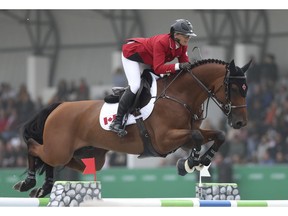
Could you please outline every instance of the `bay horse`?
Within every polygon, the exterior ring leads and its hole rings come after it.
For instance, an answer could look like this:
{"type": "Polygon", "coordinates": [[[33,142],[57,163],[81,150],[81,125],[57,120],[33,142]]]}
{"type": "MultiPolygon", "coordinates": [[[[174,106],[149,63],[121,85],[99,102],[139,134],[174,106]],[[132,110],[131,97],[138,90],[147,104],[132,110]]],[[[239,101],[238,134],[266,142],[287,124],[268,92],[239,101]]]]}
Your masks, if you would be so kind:
{"type": "MultiPolygon", "coordinates": [[[[28,161],[27,178],[15,184],[13,188],[21,192],[33,189],[28,196],[35,197],[44,197],[50,193],[54,182],[53,175],[53,169],[57,166],[65,166],[83,172],[85,166],[80,159],[87,157],[88,152],[95,158],[96,170],[100,171],[104,164],[106,152],[112,151],[149,157],[165,157],[180,148],[189,149],[189,157],[179,159],[176,165],[179,175],[183,176],[210,164],[214,155],[225,141],[225,133],[220,130],[205,130],[200,128],[202,122],[205,118],[205,101],[212,99],[227,117],[229,125],[235,129],[240,129],[247,124],[246,94],[248,89],[245,73],[250,67],[251,61],[241,68],[235,65],[234,59],[229,63],[216,59],[206,59],[193,63],[191,70],[172,74],[157,79],[157,95],[151,95],[155,100],[152,113],[143,123],[152,144],[148,149],[143,143],[137,126],[133,124],[126,126],[128,134],[121,138],[114,132],[101,128],[99,118],[101,109],[104,104],[104,100],[92,100],[56,103],[46,107],[24,125],[22,134],[28,148],[28,161]],[[45,173],[45,183],[39,188],[34,188],[36,184],[36,175],[45,173]],[[213,142],[211,146],[204,154],[200,155],[201,146],[209,142],[213,142]]],[[[208,107],[207,103],[206,112],[208,107]]]]}

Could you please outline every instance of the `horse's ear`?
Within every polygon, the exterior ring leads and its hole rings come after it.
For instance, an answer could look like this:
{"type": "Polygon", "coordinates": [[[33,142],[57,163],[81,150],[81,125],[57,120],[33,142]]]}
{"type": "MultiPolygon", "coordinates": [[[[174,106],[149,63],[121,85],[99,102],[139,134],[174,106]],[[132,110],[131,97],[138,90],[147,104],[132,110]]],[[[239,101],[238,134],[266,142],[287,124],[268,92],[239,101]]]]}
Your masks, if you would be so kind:
{"type": "Polygon", "coordinates": [[[235,71],[235,65],[234,58],[229,64],[229,70],[231,71],[235,71]]]}
{"type": "Polygon", "coordinates": [[[251,59],[248,63],[241,68],[241,69],[243,72],[244,73],[248,70],[253,60],[251,59]]]}

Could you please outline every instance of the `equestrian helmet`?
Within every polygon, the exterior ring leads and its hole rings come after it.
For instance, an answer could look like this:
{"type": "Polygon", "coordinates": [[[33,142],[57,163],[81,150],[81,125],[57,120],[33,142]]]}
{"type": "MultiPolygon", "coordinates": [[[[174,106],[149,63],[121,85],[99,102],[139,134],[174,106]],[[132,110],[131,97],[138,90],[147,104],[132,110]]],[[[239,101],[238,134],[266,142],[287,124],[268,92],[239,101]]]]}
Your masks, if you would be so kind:
{"type": "Polygon", "coordinates": [[[173,37],[174,33],[179,33],[184,35],[193,36],[197,36],[193,31],[193,27],[191,23],[191,22],[187,21],[189,20],[183,19],[178,19],[172,26],[171,24],[170,33],[173,37]]]}

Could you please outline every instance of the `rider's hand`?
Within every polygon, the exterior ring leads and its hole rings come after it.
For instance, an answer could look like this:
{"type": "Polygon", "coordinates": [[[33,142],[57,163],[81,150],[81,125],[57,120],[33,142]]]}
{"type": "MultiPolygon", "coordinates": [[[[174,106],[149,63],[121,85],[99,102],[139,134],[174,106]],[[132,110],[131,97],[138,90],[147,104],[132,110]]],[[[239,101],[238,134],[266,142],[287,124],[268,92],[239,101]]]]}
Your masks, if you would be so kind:
{"type": "Polygon", "coordinates": [[[183,63],[179,63],[179,66],[180,70],[190,70],[192,68],[192,64],[189,62],[185,62],[183,63]]]}

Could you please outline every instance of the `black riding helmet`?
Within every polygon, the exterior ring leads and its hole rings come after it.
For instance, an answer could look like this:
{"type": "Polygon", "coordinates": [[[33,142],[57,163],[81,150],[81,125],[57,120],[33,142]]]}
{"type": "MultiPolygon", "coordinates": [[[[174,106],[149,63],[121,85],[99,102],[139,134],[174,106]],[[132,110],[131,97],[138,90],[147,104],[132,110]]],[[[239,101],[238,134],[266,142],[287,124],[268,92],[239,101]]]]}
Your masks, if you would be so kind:
{"type": "Polygon", "coordinates": [[[193,27],[191,23],[188,20],[184,19],[179,19],[172,25],[171,26],[170,31],[171,37],[175,38],[174,37],[174,33],[179,33],[185,35],[193,36],[197,36],[193,31],[193,27]]]}

